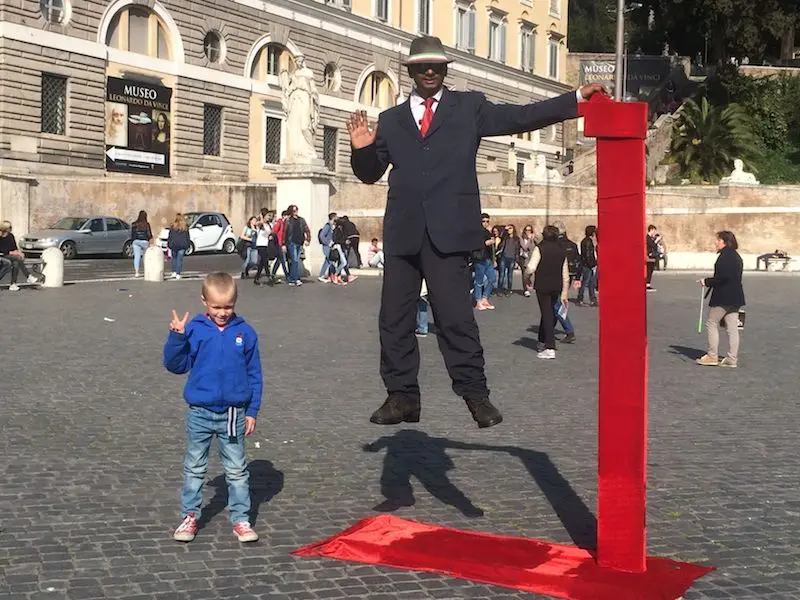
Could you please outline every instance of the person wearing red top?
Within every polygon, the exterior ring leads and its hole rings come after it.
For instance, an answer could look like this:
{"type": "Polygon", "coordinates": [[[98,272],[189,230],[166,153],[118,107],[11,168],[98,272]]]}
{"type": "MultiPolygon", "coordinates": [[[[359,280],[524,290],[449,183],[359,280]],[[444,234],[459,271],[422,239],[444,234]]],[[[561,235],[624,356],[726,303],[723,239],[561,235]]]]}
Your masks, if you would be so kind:
{"type": "Polygon", "coordinates": [[[281,217],[275,221],[273,230],[277,237],[280,250],[277,259],[274,264],[272,274],[273,281],[276,281],[276,277],[278,266],[281,266],[285,277],[288,281],[289,277],[289,274],[286,260],[287,254],[285,235],[286,230],[285,225],[285,221],[289,214],[285,209],[281,214],[281,217]]]}

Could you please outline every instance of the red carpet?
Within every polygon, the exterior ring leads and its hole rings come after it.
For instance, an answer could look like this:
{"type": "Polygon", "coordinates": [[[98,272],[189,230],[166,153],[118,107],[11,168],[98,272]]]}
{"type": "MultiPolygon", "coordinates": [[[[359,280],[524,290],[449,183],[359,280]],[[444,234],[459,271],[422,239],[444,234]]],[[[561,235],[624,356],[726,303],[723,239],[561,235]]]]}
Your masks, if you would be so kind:
{"type": "Polygon", "coordinates": [[[696,579],[710,572],[713,568],[656,558],[647,558],[647,572],[640,574],[628,574],[597,567],[592,553],[574,547],[541,541],[456,530],[402,519],[387,514],[364,519],[345,531],[325,540],[294,551],[295,555],[310,557],[315,556],[422,571],[427,571],[474,581],[573,600],[674,600],[682,595],[696,579]]]}

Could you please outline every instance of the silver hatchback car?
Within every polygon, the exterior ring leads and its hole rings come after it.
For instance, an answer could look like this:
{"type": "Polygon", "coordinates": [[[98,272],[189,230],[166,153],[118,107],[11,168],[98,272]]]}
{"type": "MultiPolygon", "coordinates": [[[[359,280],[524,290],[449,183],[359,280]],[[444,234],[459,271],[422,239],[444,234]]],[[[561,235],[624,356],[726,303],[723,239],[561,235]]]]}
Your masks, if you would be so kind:
{"type": "Polygon", "coordinates": [[[65,217],[43,230],[31,232],[22,237],[19,243],[20,249],[26,257],[38,256],[46,249],[54,247],[59,248],[66,259],[73,259],[80,255],[103,254],[119,254],[125,257],[132,256],[130,225],[119,218],[104,216],[93,216],[89,217],[65,217]]]}

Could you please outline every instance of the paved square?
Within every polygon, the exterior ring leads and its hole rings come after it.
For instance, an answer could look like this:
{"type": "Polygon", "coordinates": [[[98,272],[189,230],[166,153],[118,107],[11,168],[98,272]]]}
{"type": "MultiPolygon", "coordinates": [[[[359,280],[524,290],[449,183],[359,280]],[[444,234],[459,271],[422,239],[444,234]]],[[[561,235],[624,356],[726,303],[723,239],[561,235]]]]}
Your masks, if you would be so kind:
{"type": "MultiPolygon", "coordinates": [[[[183,377],[171,375],[160,364],[171,309],[200,311],[198,281],[147,284],[139,281],[74,285],[55,290],[0,292],[4,352],[0,367],[3,425],[0,441],[0,598],[253,599],[508,599],[534,596],[434,575],[290,556],[291,550],[344,529],[382,503],[381,476],[386,463],[388,487],[394,489],[410,477],[417,504],[397,511],[399,516],[456,527],[567,542],[592,542],[595,498],[597,329],[595,309],[572,307],[579,343],[560,348],[557,361],[538,361],[531,347],[538,315],[534,302],[520,296],[497,300],[498,311],[478,313],[494,398],[505,415],[503,425],[478,431],[461,400],[453,395],[433,336],[422,340],[423,414],[419,427],[379,427],[367,423],[370,412],[384,399],[378,372],[377,315],[380,280],[364,278],[344,289],[315,283],[299,289],[241,287],[239,310],[260,333],[263,364],[268,382],[257,431],[248,441],[259,544],[241,546],[230,532],[219,462],[213,455],[208,478],[206,525],[192,544],[172,542],[171,531],[177,525],[183,449],[183,377]]],[[[696,334],[698,292],[693,275],[655,274],[657,293],[649,295],[650,367],[649,554],[714,564],[719,570],[700,580],[685,598],[800,598],[800,457],[800,409],[796,363],[800,342],[800,279],[777,275],[745,275],[748,315],[738,370],[700,369],[689,359],[703,350],[705,336],[696,334]]]]}

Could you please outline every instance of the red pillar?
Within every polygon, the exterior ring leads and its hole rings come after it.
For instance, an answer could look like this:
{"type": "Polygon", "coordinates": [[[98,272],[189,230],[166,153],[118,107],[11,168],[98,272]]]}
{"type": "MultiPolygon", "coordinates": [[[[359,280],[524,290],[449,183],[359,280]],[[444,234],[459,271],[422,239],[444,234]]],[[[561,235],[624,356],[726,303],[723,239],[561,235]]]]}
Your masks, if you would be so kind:
{"type": "Polygon", "coordinates": [[[596,95],[592,101],[580,105],[581,115],[585,117],[584,132],[588,136],[597,138],[598,272],[602,282],[599,311],[598,504],[598,562],[600,566],[627,572],[644,572],[646,568],[646,485],[647,417],[647,348],[645,270],[646,253],[645,182],[645,141],[647,130],[647,105],[643,103],[619,103],[596,95]]]}

